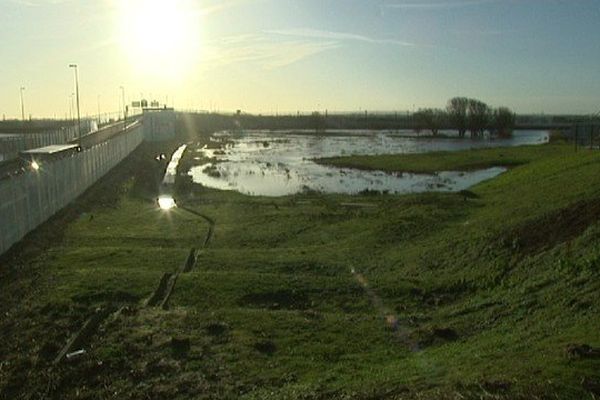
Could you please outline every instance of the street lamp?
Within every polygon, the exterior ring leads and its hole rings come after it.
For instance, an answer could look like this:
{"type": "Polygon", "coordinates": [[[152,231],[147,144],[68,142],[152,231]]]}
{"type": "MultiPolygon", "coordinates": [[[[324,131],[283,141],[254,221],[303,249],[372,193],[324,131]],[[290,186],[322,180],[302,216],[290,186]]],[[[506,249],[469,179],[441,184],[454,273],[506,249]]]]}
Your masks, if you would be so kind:
{"type": "Polygon", "coordinates": [[[24,104],[24,100],[23,93],[25,89],[25,87],[20,87],[20,95],[21,107],[22,121],[25,121],[24,104]]]}
{"type": "Polygon", "coordinates": [[[98,129],[99,129],[101,122],[100,104],[100,95],[97,96],[98,110],[98,119],[97,117],[98,129]]]}
{"type": "Polygon", "coordinates": [[[79,83],[78,66],[77,64],[70,64],[69,67],[74,69],[75,82],[76,88],[76,98],[77,108],[78,130],[78,144],[80,148],[81,146],[81,129],[80,108],[79,83]]]}
{"type": "Polygon", "coordinates": [[[126,111],[125,92],[125,88],[122,86],[120,86],[122,96],[123,112],[123,129],[125,132],[126,128],[126,111]]]}
{"type": "Polygon", "coordinates": [[[69,119],[72,124],[74,120],[74,100],[75,94],[73,93],[71,93],[69,97],[69,119]]]}

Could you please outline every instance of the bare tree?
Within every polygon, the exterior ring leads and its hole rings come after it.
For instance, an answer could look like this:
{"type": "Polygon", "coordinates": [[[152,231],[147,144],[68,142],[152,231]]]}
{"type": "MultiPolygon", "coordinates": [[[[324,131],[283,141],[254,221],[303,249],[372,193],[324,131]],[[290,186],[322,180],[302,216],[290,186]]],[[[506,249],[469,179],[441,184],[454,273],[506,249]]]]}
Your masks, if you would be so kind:
{"type": "Polygon", "coordinates": [[[516,116],[509,108],[505,107],[500,107],[494,111],[494,117],[493,126],[497,134],[502,137],[508,137],[512,136],[513,131],[516,121],[516,116]]]}
{"type": "Polygon", "coordinates": [[[323,133],[326,129],[326,121],[322,114],[316,111],[311,114],[311,124],[314,128],[316,133],[323,133]]]}
{"type": "Polygon", "coordinates": [[[458,131],[460,137],[464,137],[467,129],[468,123],[468,112],[469,104],[470,100],[465,97],[456,97],[449,100],[447,106],[447,110],[448,116],[450,121],[458,131]]]}
{"type": "Polygon", "coordinates": [[[443,110],[436,109],[424,109],[418,111],[415,115],[415,119],[416,125],[418,129],[429,129],[433,136],[437,136],[438,132],[440,128],[444,123],[446,116],[443,110]]]}
{"type": "Polygon", "coordinates": [[[471,137],[477,137],[482,136],[484,131],[489,127],[489,123],[491,119],[491,111],[488,105],[481,101],[474,99],[469,99],[468,104],[468,127],[471,132],[471,137]]]}

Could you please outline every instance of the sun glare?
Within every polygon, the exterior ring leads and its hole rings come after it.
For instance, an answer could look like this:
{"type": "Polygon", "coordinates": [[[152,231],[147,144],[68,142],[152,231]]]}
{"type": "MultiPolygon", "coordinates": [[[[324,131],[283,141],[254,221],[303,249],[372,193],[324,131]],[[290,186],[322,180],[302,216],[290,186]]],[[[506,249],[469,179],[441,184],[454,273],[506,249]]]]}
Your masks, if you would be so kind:
{"type": "Polygon", "coordinates": [[[176,203],[174,199],[172,197],[168,196],[162,196],[158,198],[158,204],[161,210],[168,211],[176,207],[176,203]]]}
{"type": "Polygon", "coordinates": [[[188,0],[121,0],[119,4],[120,12],[120,38],[122,47],[131,65],[137,73],[165,80],[183,80],[187,72],[194,67],[198,60],[200,48],[200,14],[195,12],[193,4],[188,0]]]}

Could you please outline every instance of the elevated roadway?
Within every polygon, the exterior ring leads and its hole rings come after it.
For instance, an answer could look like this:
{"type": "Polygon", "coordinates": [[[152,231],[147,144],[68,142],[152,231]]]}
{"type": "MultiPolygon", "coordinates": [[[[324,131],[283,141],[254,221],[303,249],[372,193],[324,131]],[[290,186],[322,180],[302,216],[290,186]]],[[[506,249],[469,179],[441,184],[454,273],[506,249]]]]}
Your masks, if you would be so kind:
{"type": "MultiPolygon", "coordinates": [[[[89,133],[81,137],[81,148],[86,149],[107,141],[112,138],[118,136],[135,128],[141,125],[141,117],[137,117],[123,122],[122,120],[103,127],[97,131],[89,133]]],[[[0,180],[5,179],[13,175],[21,173],[30,167],[29,162],[25,159],[20,157],[11,160],[0,162],[0,180]]],[[[79,140],[75,139],[66,144],[78,144],[79,140]]]]}

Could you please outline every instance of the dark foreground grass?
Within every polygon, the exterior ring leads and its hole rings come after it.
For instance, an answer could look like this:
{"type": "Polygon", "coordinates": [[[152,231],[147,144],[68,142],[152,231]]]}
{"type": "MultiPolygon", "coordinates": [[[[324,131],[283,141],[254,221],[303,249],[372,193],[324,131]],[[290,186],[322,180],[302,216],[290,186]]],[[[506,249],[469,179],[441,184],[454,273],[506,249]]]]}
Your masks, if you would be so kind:
{"type": "MultiPolygon", "coordinates": [[[[426,399],[592,398],[600,392],[600,358],[574,355],[573,343],[600,347],[600,206],[600,154],[586,151],[575,154],[561,145],[497,150],[495,157],[487,150],[468,152],[467,159],[502,157],[522,162],[505,174],[471,189],[477,198],[467,200],[456,194],[389,195],[373,196],[304,195],[279,198],[254,198],[234,193],[196,188],[184,205],[215,220],[214,236],[193,270],[179,276],[168,310],[141,306],[164,272],[173,272],[181,265],[190,247],[204,240],[207,222],[182,209],[167,214],[158,212],[152,204],[124,194],[117,207],[95,209],[70,224],[61,242],[28,261],[23,271],[38,271],[35,296],[30,296],[30,286],[1,282],[14,295],[23,289],[23,300],[3,309],[2,325],[0,394],[9,399],[43,394],[50,398],[182,398],[306,399],[357,398],[426,399]],[[88,344],[86,357],[50,368],[49,359],[96,307],[108,304],[129,306],[119,317],[107,320],[88,344]]],[[[378,166],[373,158],[367,166],[384,170],[385,157],[378,166]]],[[[424,162],[410,155],[412,166],[424,162]]],[[[449,163],[461,165],[458,154],[449,163]]]]}

